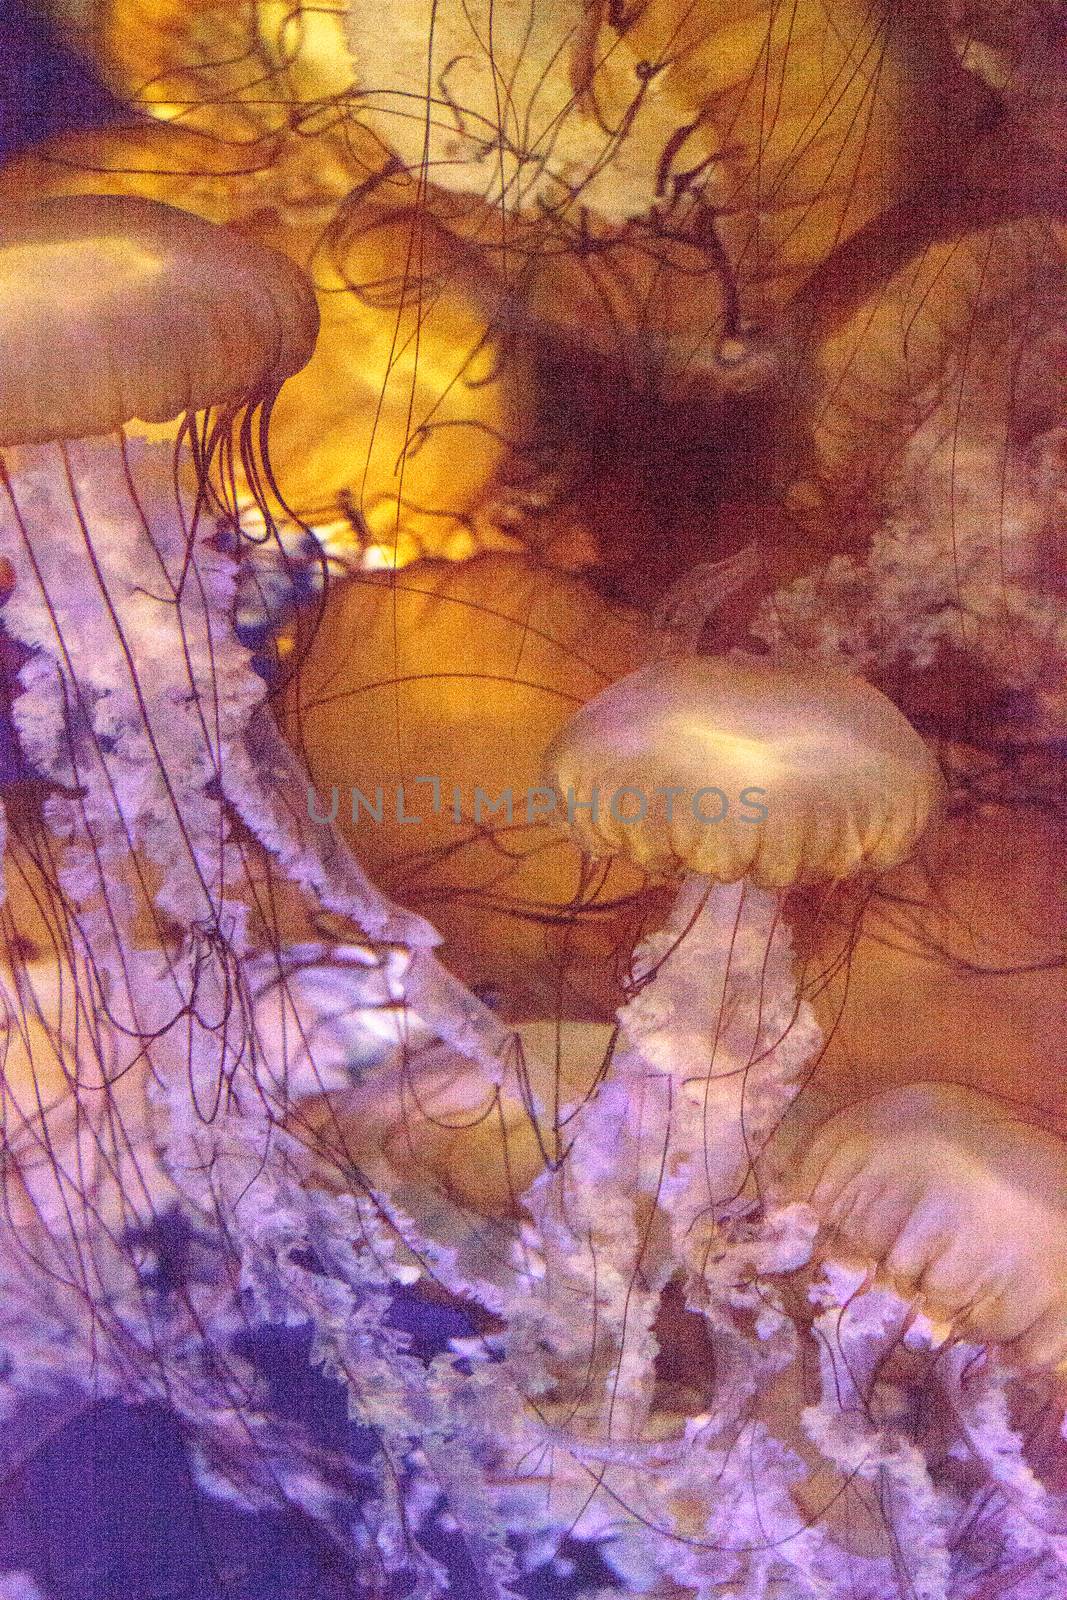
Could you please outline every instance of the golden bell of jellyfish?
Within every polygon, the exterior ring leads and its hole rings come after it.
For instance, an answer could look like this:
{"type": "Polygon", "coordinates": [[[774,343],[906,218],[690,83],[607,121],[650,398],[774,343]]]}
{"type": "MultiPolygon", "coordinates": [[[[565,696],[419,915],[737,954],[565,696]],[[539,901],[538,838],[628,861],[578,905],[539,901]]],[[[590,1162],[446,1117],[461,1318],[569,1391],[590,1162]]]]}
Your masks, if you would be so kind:
{"type": "Polygon", "coordinates": [[[341,582],[327,593],[325,614],[279,713],[288,739],[305,758],[319,815],[331,812],[371,876],[403,902],[422,910],[445,936],[448,963],[470,984],[500,989],[509,1014],[518,1018],[610,1016],[616,1002],[616,954],[632,938],[643,875],[625,864],[588,874],[574,845],[552,824],[553,796],[541,786],[541,753],[575,708],[652,649],[645,618],[609,607],[582,578],[540,568],[525,557],[486,554],[458,568],[420,563],[390,580],[341,582]]]}
{"type": "Polygon", "coordinates": [[[568,817],[575,836],[590,856],[624,856],[651,874],[695,873],[727,886],[746,879],[761,889],[784,889],[809,881],[838,881],[862,871],[884,871],[907,858],[943,797],[941,771],[919,736],[878,689],[837,669],[784,665],[763,659],[733,657],[664,660],[617,681],[574,715],[545,756],[545,772],[574,815],[568,817]],[[633,790],[634,800],[618,798],[625,787],[633,790]]]}
{"type": "Polygon", "coordinates": [[[680,1163],[689,1163],[694,1138],[703,1142],[696,1203],[706,1213],[739,1193],[776,1121],[797,1091],[796,1074],[818,1042],[817,1032],[795,989],[779,933],[784,892],[806,882],[832,882],[884,872],[907,858],[943,802],[944,784],[939,767],[915,730],[879,690],[838,670],[784,665],[767,659],[699,658],[663,659],[615,683],[576,713],[546,752],[544,770],[566,811],[570,832],[591,860],[620,858],[658,876],[686,875],[664,928],[638,952],[639,975],[646,980],[619,1018],[636,1060],[674,1083],[680,1103],[680,1163]],[[781,1005],[773,1039],[761,1040],[763,1010],[781,1005]],[[759,981],[730,984],[735,979],[755,960],[759,981]],[[687,1105],[697,1120],[686,1132],[687,1105]]]}
{"type": "Polygon", "coordinates": [[[304,275],[287,259],[174,209],[148,201],[114,197],[66,197],[7,212],[0,230],[0,302],[6,355],[0,393],[0,446],[21,448],[20,460],[43,462],[51,445],[60,460],[65,443],[118,434],[128,422],[161,423],[213,407],[223,411],[274,398],[283,381],[309,360],[319,323],[314,298],[304,275]]]}
{"type": "Polygon", "coordinates": [[[811,474],[794,487],[790,503],[798,519],[853,521],[858,538],[870,530],[856,516],[899,505],[906,495],[920,493],[924,518],[944,529],[945,559],[966,572],[975,540],[997,538],[1003,554],[1003,577],[1017,575],[1027,555],[1015,549],[1009,507],[996,505],[1012,475],[1011,460],[1031,438],[1063,419],[1066,399],[1061,371],[1064,306],[1067,301],[1067,258],[1062,227],[1035,214],[928,242],[887,279],[879,273],[841,319],[829,305],[813,361],[810,396],[813,462],[811,474]]]}
{"type": "Polygon", "coordinates": [[[312,1159],[312,1183],[341,1192],[351,1191],[355,1172],[395,1193],[398,1184],[411,1186],[424,1196],[422,1205],[449,1207],[474,1219],[515,1220],[521,1215],[520,1198],[550,1162],[562,1159],[570,1119],[594,1092],[604,1073],[614,1030],[608,1023],[529,1022],[515,1028],[516,1046],[498,1085],[488,1083],[483,1070],[444,1046],[393,1064],[384,1082],[380,1074],[348,1091],[304,1100],[293,1108],[286,1124],[312,1159]]]}
{"type": "MultiPolygon", "coordinates": [[[[414,209],[397,213],[370,202],[351,208],[330,229],[282,227],[266,202],[255,160],[244,151],[170,126],[67,137],[21,157],[0,173],[0,200],[23,205],[27,197],[106,192],[168,201],[214,220],[242,219],[249,237],[293,258],[314,279],[321,321],[315,353],[295,388],[288,388],[272,412],[272,463],[283,500],[339,559],[372,567],[400,566],[422,554],[462,560],[476,548],[514,544],[493,514],[499,471],[523,431],[522,370],[517,357],[505,362],[477,298],[477,265],[468,250],[414,209]]],[[[247,490],[236,462],[238,495],[247,490]]]]}

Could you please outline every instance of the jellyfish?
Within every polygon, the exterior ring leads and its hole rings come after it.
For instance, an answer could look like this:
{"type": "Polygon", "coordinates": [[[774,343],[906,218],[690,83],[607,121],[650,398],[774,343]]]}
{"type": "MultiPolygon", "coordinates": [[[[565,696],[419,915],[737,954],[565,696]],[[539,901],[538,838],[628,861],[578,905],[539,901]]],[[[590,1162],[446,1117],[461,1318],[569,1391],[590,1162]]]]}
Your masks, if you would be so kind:
{"type": "MultiPolygon", "coordinates": [[[[243,1049],[234,962],[264,939],[273,944],[282,896],[264,902],[265,882],[224,809],[231,794],[239,824],[283,862],[282,876],[314,886],[337,911],[363,909],[378,933],[418,950],[434,943],[425,924],[379,902],[358,867],[318,834],[305,844],[286,823],[287,808],[298,817],[303,785],[286,792],[285,746],[274,748],[263,686],[232,630],[235,565],[226,509],[227,463],[235,447],[255,477],[255,441],[250,408],[268,407],[285,376],[309,356],[317,321],[311,288],[291,263],[197,220],[146,201],[72,198],[9,215],[1,254],[10,358],[3,397],[4,543],[15,579],[4,617],[7,634],[25,651],[13,713],[24,754],[45,793],[25,822],[26,848],[62,909],[50,942],[85,1008],[122,1037],[155,1038],[156,1053],[137,1048],[132,1068],[119,1052],[113,1080],[135,1097],[134,1083],[165,1077],[164,1058],[177,1070],[175,1113],[188,1093],[181,1019],[196,1016],[204,1053],[243,1049]],[[200,495],[190,502],[176,482],[176,446],[131,439],[125,425],[135,416],[156,423],[183,411],[190,417],[179,433],[203,475],[200,495]],[[216,457],[223,463],[214,499],[206,472],[216,457]],[[49,540],[36,532],[47,516],[49,540]]],[[[102,1080],[80,1097],[78,1073],[68,1075],[73,1118],[111,1117],[112,1069],[101,1068],[102,1080]]],[[[41,1003],[61,1062],[64,1023],[49,1021],[51,1001],[41,1003]]],[[[451,985],[430,961],[423,993],[451,985]]],[[[470,1026],[466,999],[457,1014],[461,1030],[470,1026]]]]}
{"type": "MultiPolygon", "coordinates": [[[[178,803],[163,771],[147,789],[138,785],[138,758],[160,767],[162,730],[146,712],[150,697],[167,728],[178,772],[195,787],[203,783],[196,692],[214,645],[209,613],[228,604],[233,574],[216,539],[217,519],[226,520],[226,468],[208,490],[208,468],[214,459],[244,459],[254,481],[265,482],[270,469],[257,467],[255,412],[269,406],[284,377],[307,359],[315,337],[315,304],[300,274],[281,257],[262,255],[221,230],[149,201],[76,197],[11,210],[6,214],[1,256],[10,349],[2,407],[4,542],[16,581],[5,615],[6,632],[25,652],[13,714],[31,770],[69,792],[49,803],[70,809],[74,833],[97,822],[110,841],[96,867],[84,861],[80,892],[92,901],[112,870],[136,902],[138,874],[127,871],[134,840],[114,823],[124,808],[147,821],[154,803],[173,814],[178,803]],[[186,416],[167,444],[133,440],[125,427],[136,416],[154,424],[186,416]],[[158,628],[154,686],[144,688],[144,665],[128,642],[158,628]],[[184,457],[192,458],[201,487],[186,500],[175,478],[184,457]],[[185,566],[202,547],[203,566],[184,578],[185,566]],[[40,518],[51,528],[47,544],[35,535],[40,518]],[[184,725],[173,711],[186,691],[184,725]],[[78,815],[85,784],[94,795],[78,815]]],[[[239,721],[258,697],[253,682],[240,689],[243,654],[231,640],[234,672],[231,715],[239,721]]],[[[195,895],[208,906],[211,892],[203,880],[195,895]]],[[[141,910],[152,898],[141,878],[141,910]]]]}
{"type": "Polygon", "coordinates": [[[830,882],[887,869],[906,859],[942,803],[944,784],[936,761],[900,713],[873,687],[827,668],[810,673],[764,660],[666,659],[612,685],[577,713],[545,755],[546,769],[582,845],[593,857],[623,853],[655,876],[688,871],[666,926],[638,958],[644,984],[620,1018],[638,1053],[673,1078],[703,1118],[711,1141],[702,1172],[708,1203],[725,1201],[744,1183],[760,1133],[766,1134],[796,1088],[789,1076],[805,1063],[792,1050],[813,1048],[813,1020],[794,995],[781,925],[781,892],[804,882],[830,882]],[[736,954],[745,963],[757,960],[755,987],[732,994],[730,977],[736,954]],[[723,1047],[729,1064],[715,1065],[716,1049],[723,1047]]]}
{"type": "Polygon", "coordinates": [[[1067,1322],[1064,1219],[1062,1213],[1067,1147],[1060,1138],[1028,1122],[989,1096],[956,1085],[919,1083],[873,1095],[837,1113],[806,1138],[790,1187],[814,1209],[826,1234],[822,1247],[829,1255],[856,1258],[920,1303],[926,1314],[974,1342],[1000,1345],[1009,1359],[1023,1366],[1060,1368],[1067,1357],[1067,1322]]]}
{"type": "Polygon", "coordinates": [[[578,704],[650,654],[652,646],[639,611],[606,601],[585,574],[552,568],[573,554],[561,538],[558,554],[483,553],[460,565],[421,561],[394,573],[349,576],[328,589],[320,623],[280,704],[281,729],[305,762],[316,816],[336,815],[336,826],[373,877],[400,900],[428,917],[445,937],[450,966],[475,990],[496,993],[502,1013],[516,1021],[610,1021],[617,1001],[617,950],[638,932],[643,875],[621,861],[591,876],[572,842],[553,826],[554,797],[541,785],[540,754],[578,704]]]}
{"type": "MultiPolygon", "coordinates": [[[[22,883],[6,953],[11,985],[5,1003],[5,1144],[15,1225],[30,1201],[62,1257],[61,1230],[119,1236],[147,1225],[168,1188],[160,1176],[148,1103],[149,1065],[142,1044],[146,952],[168,942],[166,909],[195,923],[211,911],[209,828],[189,809],[178,798],[204,782],[196,694],[213,642],[206,614],[228,586],[222,553],[210,545],[206,474],[201,500],[184,500],[175,487],[176,444],[147,446],[123,432],[134,416],[156,421],[217,407],[216,420],[187,424],[184,442],[201,466],[224,449],[244,407],[268,403],[286,374],[308,357],[315,331],[314,303],[298,274],[282,259],[257,255],[207,225],[147,202],[73,199],[7,211],[0,253],[8,359],[2,396],[3,540],[15,579],[3,622],[22,659],[13,715],[37,796],[15,810],[7,873],[22,883]],[[159,834],[168,810],[193,859],[161,848],[159,834]],[[246,307],[243,320],[226,320],[225,295],[246,307]]],[[[85,1239],[66,1250],[68,1269],[75,1270],[85,1239]]],[[[244,714],[236,680],[230,718],[244,714]]],[[[246,423],[243,445],[253,459],[252,431],[246,423]]],[[[228,659],[239,675],[244,664],[237,650],[228,659]]]]}
{"type": "MultiPolygon", "coordinates": [[[[236,220],[257,210],[272,210],[298,227],[325,223],[354,188],[365,182],[380,183],[395,202],[409,186],[376,139],[349,114],[354,68],[345,43],[342,13],[332,6],[310,8],[268,3],[178,5],[147,0],[117,0],[80,17],[79,41],[110,85],[137,116],[155,119],[155,128],[123,131],[122,139],[133,137],[153,166],[163,174],[195,176],[223,161],[235,175],[225,197],[230,209],[224,220],[236,220]]],[[[117,166],[122,158],[121,141],[113,148],[117,166]]]]}
{"type": "MultiPolygon", "coordinates": [[[[506,358],[506,339],[479,296],[477,253],[420,214],[410,201],[398,208],[388,196],[332,209],[324,226],[293,222],[262,202],[255,172],[245,173],[229,146],[212,145],[204,158],[195,133],[138,128],[56,141],[17,160],[0,173],[0,199],[106,193],[150,198],[215,221],[240,223],[251,241],[290,257],[314,281],[320,326],[311,358],[286,385],[271,413],[271,456],[279,497],[272,516],[290,556],[316,582],[315,561],[301,547],[306,526],[337,568],[399,568],[422,554],[460,560],[482,548],[519,548],[515,510],[536,487],[539,474],[514,458],[536,425],[525,395],[526,363],[517,349],[506,358]]],[[[235,498],[247,531],[263,519],[239,458],[234,462],[235,498]]]]}
{"type": "Polygon", "coordinates": [[[977,761],[973,753],[964,765],[948,764],[953,793],[950,810],[925,836],[911,860],[882,875],[872,890],[845,884],[829,898],[808,890],[793,897],[786,911],[798,955],[800,985],[810,999],[825,1037],[818,1075],[807,1091],[828,1114],[865,1097],[872,1083],[884,1089],[936,1079],[989,1095],[1054,1132],[1063,1132],[1067,1110],[1058,1077],[1047,1072],[1049,1043],[1064,1027],[1065,903],[1060,863],[1064,848],[1058,772],[1036,753],[1017,774],[995,753],[977,761]]]}
{"type": "Polygon", "coordinates": [[[843,313],[817,330],[814,348],[812,457],[785,493],[798,526],[848,529],[849,545],[767,601],[753,631],[775,648],[852,664],[879,682],[916,717],[935,718],[955,738],[1028,744],[1059,738],[1062,692],[1060,445],[1065,409],[1061,383],[1065,278],[1060,224],[1023,194],[1017,215],[980,228],[954,228],[917,251],[888,277],[880,271],[843,313]]]}

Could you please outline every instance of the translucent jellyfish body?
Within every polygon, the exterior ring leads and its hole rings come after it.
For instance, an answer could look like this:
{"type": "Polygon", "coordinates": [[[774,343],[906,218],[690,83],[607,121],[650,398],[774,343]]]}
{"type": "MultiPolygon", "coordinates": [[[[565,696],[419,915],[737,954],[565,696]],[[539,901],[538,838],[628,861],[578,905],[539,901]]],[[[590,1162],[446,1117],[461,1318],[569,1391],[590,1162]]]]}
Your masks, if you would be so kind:
{"type": "Polygon", "coordinates": [[[487,554],[457,569],[424,563],[378,581],[355,580],[335,587],[283,712],[286,735],[306,759],[316,816],[332,814],[364,864],[401,899],[422,909],[446,935],[449,960],[468,982],[498,990],[509,1013],[518,1018],[610,1016],[615,1000],[616,953],[639,911],[632,899],[644,879],[623,864],[607,873],[587,874],[579,853],[554,822],[555,798],[542,784],[539,755],[577,703],[651,647],[639,616],[607,605],[581,577],[548,571],[525,557],[487,554]]]}
{"type": "Polygon", "coordinates": [[[300,272],[278,255],[246,247],[237,238],[166,207],[135,199],[70,197],[8,212],[1,240],[5,308],[10,324],[11,358],[7,367],[1,437],[6,445],[27,446],[113,433],[133,418],[159,423],[208,407],[247,404],[253,396],[272,397],[285,378],[308,361],[319,320],[309,288],[300,272]],[[227,293],[244,306],[245,317],[236,322],[222,312],[227,293]],[[57,368],[74,360],[79,380],[69,383],[57,368]],[[221,275],[226,274],[226,293],[220,292],[221,275]]]}
{"type": "Polygon", "coordinates": [[[653,873],[685,868],[728,884],[745,877],[763,889],[845,877],[864,866],[881,871],[909,855],[943,789],[936,763],[904,719],[876,689],[833,669],[796,669],[741,657],[728,659],[698,658],[660,662],[614,684],[576,714],[546,757],[546,769],[574,812],[572,824],[589,853],[624,853],[653,873]],[[612,801],[625,783],[636,790],[633,806],[612,801]]]}
{"type": "Polygon", "coordinates": [[[856,553],[836,557],[766,604],[756,629],[766,640],[815,658],[842,660],[896,682],[918,710],[925,699],[947,730],[970,740],[1048,741],[1062,736],[1064,643],[1060,598],[1063,562],[1060,444],[1067,408],[1061,379],[1067,283],[1059,225],[1035,214],[927,244],[885,282],[880,274],[848,315],[821,340],[814,360],[813,470],[802,473],[786,497],[798,522],[824,548],[845,532],[856,553]],[[937,690],[952,681],[958,686],[951,696],[937,690]]]}
{"type": "Polygon", "coordinates": [[[314,356],[280,398],[272,417],[271,458],[281,495],[318,533],[329,552],[370,570],[402,567],[422,555],[462,560],[478,549],[512,543],[494,513],[505,500],[509,449],[521,445],[526,422],[522,368],[507,362],[477,300],[475,259],[417,211],[387,216],[367,207],[325,234],[282,232],[269,237],[303,264],[315,283],[322,325],[314,356]]]}

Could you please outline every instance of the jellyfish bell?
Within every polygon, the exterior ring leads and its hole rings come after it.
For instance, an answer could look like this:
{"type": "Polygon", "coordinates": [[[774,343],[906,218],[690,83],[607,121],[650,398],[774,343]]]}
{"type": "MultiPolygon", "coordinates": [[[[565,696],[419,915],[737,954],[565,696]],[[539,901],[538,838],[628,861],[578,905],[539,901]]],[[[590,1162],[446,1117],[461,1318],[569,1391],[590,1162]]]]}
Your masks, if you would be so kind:
{"type": "Polygon", "coordinates": [[[1067,1227],[1063,1198],[1067,1190],[1067,1144],[991,1097],[953,1084],[917,1083],[871,1096],[837,1113],[809,1136],[789,1185],[791,1193],[811,1205],[823,1226],[822,1253],[856,1259],[968,1340],[999,1345],[1009,1360],[1025,1367],[1067,1370],[1067,1227]]]}
{"type": "Polygon", "coordinates": [[[0,440],[4,447],[46,445],[115,433],[129,421],[166,422],[189,412],[246,405],[255,398],[266,400],[310,358],[317,330],[317,311],[306,279],[284,258],[246,244],[240,237],[158,203],[126,197],[71,196],[6,213],[0,243],[5,339],[9,354],[0,401],[0,440]]]}
{"type": "Polygon", "coordinates": [[[653,873],[685,869],[730,885],[745,877],[759,889],[783,889],[804,881],[841,879],[863,869],[882,871],[906,858],[936,809],[944,789],[938,766],[922,741],[879,690],[841,671],[788,667],[757,658],[671,660],[650,665],[612,685],[578,711],[546,754],[544,766],[559,794],[573,806],[575,831],[590,854],[626,854],[653,873]],[[636,786],[645,802],[635,823],[624,820],[608,800],[623,783],[636,786]]]}
{"type": "Polygon", "coordinates": [[[410,1037],[394,1050],[387,1067],[363,1074],[346,1092],[294,1106],[290,1119],[313,1157],[312,1182],[342,1190],[351,1189],[355,1172],[387,1193],[422,1192],[453,1212],[453,1224],[466,1213],[475,1229],[488,1221],[514,1225],[522,1215],[522,1196],[548,1165],[563,1158],[568,1114],[592,1095],[609,1057],[614,1030],[609,1023],[539,1022],[516,1025],[515,1044],[499,1084],[489,1084],[482,1068],[443,1046],[413,1051],[410,1037]]]}
{"type": "Polygon", "coordinates": [[[932,171],[951,163],[975,126],[982,99],[957,65],[935,19],[913,21],[851,3],[835,5],[831,30],[818,0],[786,10],[772,4],[690,5],[668,0],[625,19],[625,40],[652,68],[657,92],[679,108],[681,127],[695,118],[714,149],[720,202],[719,236],[748,314],[773,315],[787,306],[810,272],[932,171]]]}
{"type": "MultiPolygon", "coordinates": [[[[268,408],[285,377],[308,359],[317,329],[314,297],[297,267],[212,225],[147,200],[75,196],[7,210],[0,231],[0,312],[7,354],[0,386],[0,536],[16,577],[3,624],[23,653],[12,711],[22,751],[43,792],[14,815],[8,874],[22,880],[14,932],[39,948],[37,974],[51,975],[42,1013],[69,996],[53,1046],[45,1038],[12,1070],[22,1083],[18,1106],[41,1090],[75,1143],[56,1139],[56,1160],[77,1162],[79,1127],[105,1125],[123,1093],[144,1113],[145,1064],[135,1021],[166,988],[166,975],[144,967],[167,941],[160,868],[166,857],[144,816],[157,788],[172,814],[181,810],[162,749],[184,752],[175,762],[176,783],[197,782],[197,657],[216,651],[216,663],[244,664],[209,618],[226,603],[230,574],[216,551],[205,549],[226,496],[226,471],[209,476],[237,439],[254,456],[249,410],[268,408]],[[128,436],[131,421],[163,422],[184,418],[176,440],[154,446],[128,436]],[[195,499],[180,490],[177,466],[184,450],[193,457],[200,486],[195,499]],[[81,1038],[99,1042],[100,1069],[92,1083],[81,1038]],[[86,1013],[73,1052],[63,1042],[67,1019],[86,1013]],[[181,704],[193,707],[193,721],[180,736],[181,704]],[[58,1062],[68,1081],[51,1083],[58,1062]]],[[[194,896],[182,909],[195,926],[212,901],[208,880],[194,869],[184,884],[194,896]]],[[[173,827],[193,853],[191,809],[173,827]]],[[[234,704],[244,704],[237,680],[228,685],[234,704]]]]}
{"type": "MultiPolygon", "coordinates": [[[[156,131],[194,135],[217,151],[203,162],[209,172],[220,156],[248,170],[258,205],[301,225],[326,222],[350,192],[364,182],[383,180],[396,197],[401,175],[383,173],[390,161],[380,142],[358,124],[346,109],[353,87],[353,65],[344,40],[343,18],[336,6],[294,7],[271,0],[253,0],[237,5],[175,3],[171,0],[107,0],[107,4],[69,7],[79,13],[80,43],[121,101],[158,122],[156,131]]],[[[249,189],[239,181],[221,201],[234,207],[224,220],[236,220],[249,189]]],[[[145,133],[144,142],[166,159],[174,143],[145,133]]]]}
{"type": "Polygon", "coordinates": [[[272,413],[271,462],[283,498],[315,531],[330,554],[352,569],[397,569],[422,556],[461,560],[482,549],[517,545],[495,513],[506,498],[509,457],[529,431],[522,364],[505,360],[499,335],[478,301],[478,255],[420,212],[366,204],[351,207],[327,229],[258,226],[258,237],[294,259],[314,283],[321,321],[315,351],[305,367],[288,383],[272,413]]]}
{"type": "Polygon", "coordinates": [[[556,571],[524,554],[485,553],[462,565],[420,562],[399,572],[339,581],[327,595],[322,621],[280,709],[286,738],[305,755],[316,816],[336,811],[336,824],[377,879],[432,918],[446,938],[449,961],[468,984],[496,988],[505,1014],[522,1021],[561,1016],[571,1020],[605,1020],[616,1004],[616,951],[636,927],[644,874],[621,860],[611,871],[589,876],[575,847],[552,822],[553,796],[541,784],[540,755],[576,704],[653,647],[642,615],[605,602],[582,574],[556,571]]]}

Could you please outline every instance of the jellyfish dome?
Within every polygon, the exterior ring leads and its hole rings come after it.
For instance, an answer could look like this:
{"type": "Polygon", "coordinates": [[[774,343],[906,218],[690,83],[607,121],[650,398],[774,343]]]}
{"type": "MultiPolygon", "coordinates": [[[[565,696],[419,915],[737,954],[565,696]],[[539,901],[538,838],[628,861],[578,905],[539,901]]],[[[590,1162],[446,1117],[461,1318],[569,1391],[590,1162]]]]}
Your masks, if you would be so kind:
{"type": "Polygon", "coordinates": [[[283,257],[245,247],[239,237],[157,203],[128,198],[65,197],[6,213],[0,246],[8,362],[5,368],[2,439],[5,445],[78,439],[113,431],[129,421],[166,422],[181,414],[268,397],[310,358],[317,329],[317,313],[307,283],[283,257]],[[234,321],[232,306],[241,305],[241,319],[234,321]]]}
{"type": "Polygon", "coordinates": [[[556,787],[566,798],[584,842],[594,850],[626,851],[651,871],[675,863],[728,884],[746,876],[761,889],[848,876],[862,866],[877,871],[905,859],[939,803],[943,786],[936,762],[899,713],[879,691],[847,674],[826,668],[798,669],[758,660],[697,658],[651,665],[617,683],[577,713],[545,758],[556,787]],[[640,816],[636,822],[615,795],[622,784],[633,787],[640,816]]]}

